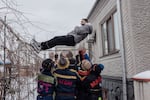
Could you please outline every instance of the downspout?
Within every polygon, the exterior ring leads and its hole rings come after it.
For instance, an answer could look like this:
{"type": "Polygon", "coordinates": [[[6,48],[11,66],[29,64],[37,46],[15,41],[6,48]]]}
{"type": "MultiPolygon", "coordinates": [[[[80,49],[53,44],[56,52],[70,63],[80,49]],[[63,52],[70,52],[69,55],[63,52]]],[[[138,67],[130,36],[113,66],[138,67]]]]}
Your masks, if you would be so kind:
{"type": "Polygon", "coordinates": [[[123,91],[123,100],[127,100],[127,75],[126,71],[127,73],[126,65],[125,50],[124,38],[123,31],[123,26],[122,21],[123,23],[122,18],[121,4],[121,0],[117,0],[117,4],[118,16],[118,22],[119,26],[118,24],[120,31],[120,35],[119,33],[120,37],[120,47],[121,53],[122,67],[122,74],[123,72],[122,77],[123,91]]]}

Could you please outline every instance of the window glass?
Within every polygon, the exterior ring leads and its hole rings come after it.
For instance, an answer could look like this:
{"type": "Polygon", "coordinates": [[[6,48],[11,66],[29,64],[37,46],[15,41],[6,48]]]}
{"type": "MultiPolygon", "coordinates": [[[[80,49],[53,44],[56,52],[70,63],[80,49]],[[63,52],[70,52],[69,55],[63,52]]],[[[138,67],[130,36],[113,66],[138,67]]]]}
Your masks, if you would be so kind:
{"type": "Polygon", "coordinates": [[[119,30],[118,21],[118,17],[117,12],[113,12],[115,13],[112,13],[108,19],[103,22],[105,23],[101,24],[102,36],[102,40],[103,54],[106,55],[111,54],[119,50],[120,49],[119,38],[119,30]]]}
{"type": "Polygon", "coordinates": [[[115,40],[115,46],[116,50],[119,50],[120,49],[120,45],[119,42],[120,44],[119,39],[119,31],[118,18],[117,12],[116,11],[113,15],[114,22],[114,26],[115,40]]]}

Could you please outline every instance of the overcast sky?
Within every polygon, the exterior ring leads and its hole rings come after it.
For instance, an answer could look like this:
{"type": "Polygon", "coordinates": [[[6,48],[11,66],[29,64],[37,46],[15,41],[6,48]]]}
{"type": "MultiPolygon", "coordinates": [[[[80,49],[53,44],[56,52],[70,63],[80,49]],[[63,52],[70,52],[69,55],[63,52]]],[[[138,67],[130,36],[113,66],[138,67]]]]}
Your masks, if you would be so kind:
{"type": "Polygon", "coordinates": [[[44,41],[49,39],[57,35],[64,35],[71,31],[76,25],[80,25],[80,19],[88,16],[89,13],[95,2],[95,0],[16,0],[17,4],[17,10],[21,11],[33,24],[39,27],[40,27],[40,29],[34,26],[28,26],[26,25],[30,34],[35,35],[35,38],[39,41],[44,41]]]}

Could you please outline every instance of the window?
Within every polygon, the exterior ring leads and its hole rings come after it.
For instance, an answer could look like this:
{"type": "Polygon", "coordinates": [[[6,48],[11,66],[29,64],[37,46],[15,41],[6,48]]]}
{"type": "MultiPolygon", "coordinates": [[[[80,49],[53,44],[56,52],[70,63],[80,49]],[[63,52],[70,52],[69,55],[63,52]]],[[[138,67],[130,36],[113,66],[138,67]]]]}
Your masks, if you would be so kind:
{"type": "Polygon", "coordinates": [[[117,16],[118,18],[117,12],[113,12],[115,13],[111,14],[110,18],[109,16],[107,20],[106,19],[102,25],[101,23],[102,35],[102,43],[103,51],[103,55],[108,55],[118,52],[120,48],[119,39],[119,33],[118,24],[118,20],[117,16]]]}

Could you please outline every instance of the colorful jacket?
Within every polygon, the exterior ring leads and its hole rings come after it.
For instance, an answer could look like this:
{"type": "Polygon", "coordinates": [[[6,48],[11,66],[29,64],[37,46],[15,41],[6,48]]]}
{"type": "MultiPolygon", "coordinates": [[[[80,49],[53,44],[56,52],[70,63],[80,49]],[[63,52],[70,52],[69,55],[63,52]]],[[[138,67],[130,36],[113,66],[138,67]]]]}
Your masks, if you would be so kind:
{"type": "Polygon", "coordinates": [[[52,95],[54,91],[55,83],[53,75],[50,73],[50,71],[43,70],[45,71],[41,72],[42,73],[38,75],[38,91],[36,91],[40,94],[39,95],[47,96],[45,95],[52,95]]]}
{"type": "Polygon", "coordinates": [[[54,75],[56,79],[56,96],[60,94],[60,95],[64,95],[62,94],[66,95],[75,96],[76,89],[76,85],[80,80],[80,78],[78,74],[75,70],[66,68],[67,69],[57,69],[54,71],[54,75]]]}

